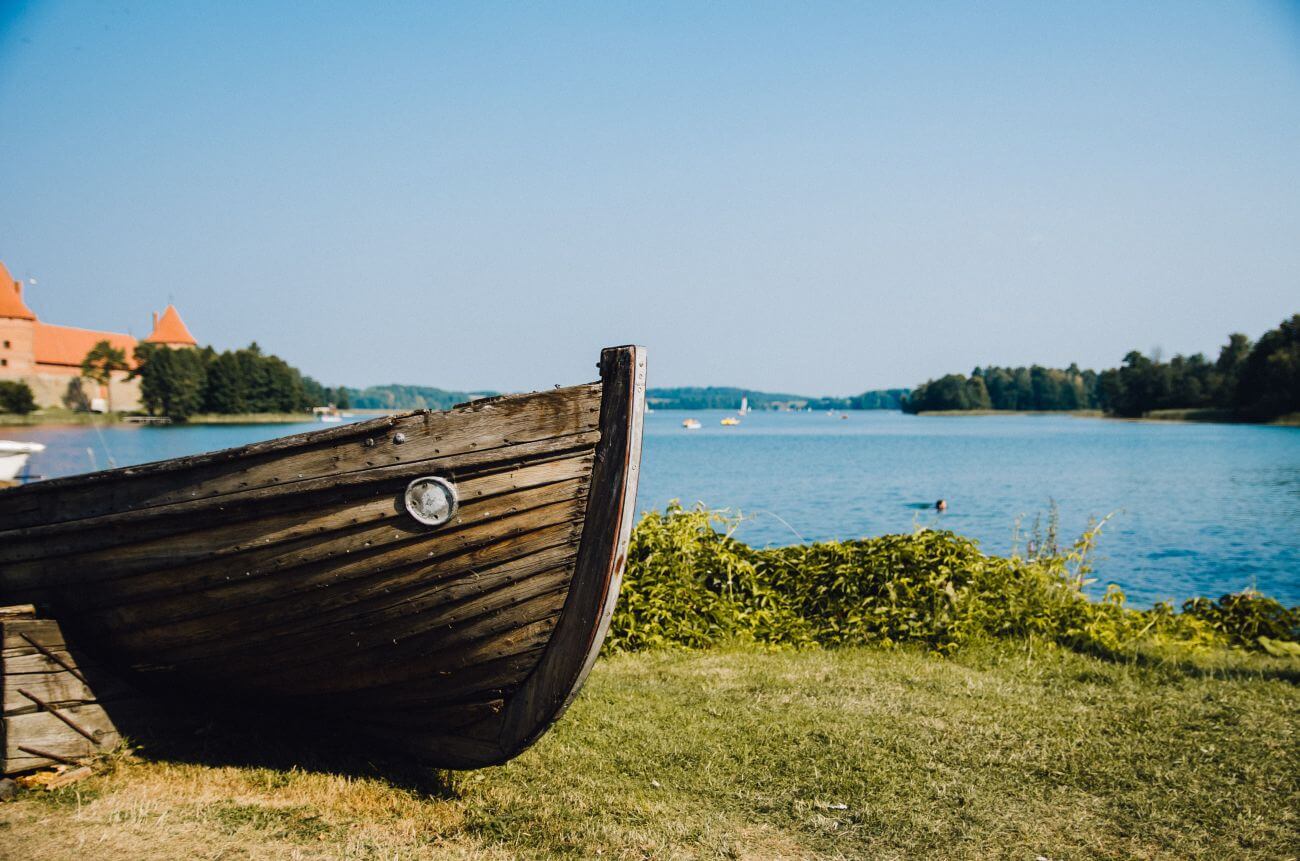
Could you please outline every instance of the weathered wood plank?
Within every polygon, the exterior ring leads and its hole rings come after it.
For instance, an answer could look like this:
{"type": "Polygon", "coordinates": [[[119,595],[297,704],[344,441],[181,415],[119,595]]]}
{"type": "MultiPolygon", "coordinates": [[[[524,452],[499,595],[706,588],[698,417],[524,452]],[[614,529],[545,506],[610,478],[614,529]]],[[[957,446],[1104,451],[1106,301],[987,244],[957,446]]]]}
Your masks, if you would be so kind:
{"type": "Polygon", "coordinates": [[[411,577],[432,581],[458,576],[479,567],[517,557],[519,547],[551,546],[561,534],[576,541],[575,518],[581,514],[579,502],[565,500],[493,522],[491,529],[475,533],[470,541],[432,549],[416,543],[412,568],[389,569],[377,553],[368,553],[360,559],[291,572],[289,583],[281,587],[268,578],[248,577],[206,591],[120,607],[107,614],[103,630],[114,646],[136,655],[154,654],[154,659],[173,660],[170,650],[183,645],[227,637],[350,604],[360,598],[410,581],[411,577]],[[354,579],[365,582],[348,586],[354,579]]]}
{"type": "MultiPolygon", "coordinates": [[[[185,525],[162,537],[125,543],[130,539],[80,533],[13,541],[0,550],[0,561],[6,562],[0,583],[7,593],[26,594],[31,590],[72,583],[83,589],[93,581],[146,572],[161,566],[178,566],[281,544],[362,523],[388,521],[413,532],[428,534],[428,529],[415,522],[399,502],[410,475],[377,486],[358,499],[328,491],[297,501],[303,507],[281,512],[243,511],[241,521],[210,524],[199,518],[178,518],[175,523],[185,525]]],[[[461,516],[441,532],[490,516],[494,506],[488,505],[494,497],[589,475],[593,459],[590,453],[469,478],[456,483],[463,504],[461,516]]],[[[113,529],[129,537],[131,530],[113,529]]]]}
{"type": "Polygon", "coordinates": [[[433,562],[465,555],[498,541],[573,519],[585,496],[585,481],[576,479],[470,504],[458,524],[431,532],[413,522],[384,522],[341,528],[324,535],[310,535],[290,543],[252,550],[235,561],[223,558],[166,568],[81,591],[71,587],[39,592],[49,605],[87,630],[112,632],[149,625],[152,619],[165,626],[224,611],[229,612],[266,601],[280,600],[355,578],[381,575],[388,565],[422,561],[433,562]]]}
{"type": "Polygon", "coordinates": [[[352,592],[352,600],[325,610],[295,614],[297,618],[277,617],[275,624],[240,632],[240,636],[169,650],[169,656],[176,666],[193,659],[212,660],[236,653],[249,659],[291,651],[323,656],[359,632],[380,639],[391,638],[403,630],[426,625],[427,614],[439,608],[553,570],[565,570],[570,577],[576,552],[572,538],[576,531],[571,525],[552,545],[526,549],[520,556],[495,564],[467,566],[459,576],[433,579],[418,569],[394,574],[382,585],[352,592]]]}
{"type": "MultiPolygon", "coordinates": [[[[240,675],[242,683],[257,691],[303,696],[365,692],[375,694],[393,686],[403,686],[432,675],[450,679],[462,667],[501,657],[507,657],[545,644],[564,599],[564,592],[546,594],[515,605],[509,613],[499,611],[455,627],[425,633],[394,644],[392,654],[370,653],[354,658],[333,659],[329,664],[333,673],[307,676],[299,668],[277,669],[246,665],[240,675]]],[[[204,672],[219,672],[226,667],[214,667],[204,672]]]]}
{"type": "Polygon", "coordinates": [[[120,739],[118,731],[102,706],[95,704],[82,704],[60,710],[65,716],[87,731],[94,739],[89,739],[71,729],[55,715],[42,711],[5,717],[0,720],[3,724],[3,739],[4,773],[13,773],[42,765],[43,758],[23,751],[22,746],[55,753],[65,757],[74,758],[90,755],[112,748],[120,739]]]}
{"type": "Polygon", "coordinates": [[[591,384],[508,398],[436,414],[422,412],[304,434],[280,440],[196,456],[31,484],[0,495],[0,520],[15,529],[98,516],[125,509],[143,509],[191,499],[216,496],[256,487],[281,484],[377,467],[595,430],[598,415],[599,385],[591,384]],[[402,433],[405,442],[396,443],[397,433],[402,433]]]}
{"type": "Polygon", "coordinates": [[[133,509],[75,520],[0,531],[0,542],[7,546],[13,542],[73,533],[83,535],[92,529],[131,526],[128,542],[185,530],[186,522],[174,523],[179,519],[204,515],[209,521],[251,508],[258,509],[324,491],[336,493],[363,489],[371,485],[428,473],[440,474],[456,481],[574,456],[593,450],[599,439],[599,430],[573,434],[408,462],[233,492],[221,496],[187,500],[144,509],[133,509]]]}
{"type": "MultiPolygon", "coordinates": [[[[95,702],[107,696],[110,692],[93,690],[89,684],[65,671],[47,673],[5,673],[2,686],[3,714],[7,716],[39,710],[38,706],[27,696],[20,692],[25,691],[43,701],[56,705],[95,702]]],[[[122,694],[123,688],[118,684],[111,693],[122,694]]]]}
{"type": "MultiPolygon", "coordinates": [[[[305,640],[295,637],[278,640],[275,648],[239,653],[239,660],[255,663],[257,674],[286,672],[328,661],[338,672],[401,659],[406,655],[436,648],[449,649],[480,636],[475,623],[487,617],[508,612],[515,618],[521,606],[534,599],[561,592],[567,587],[572,571],[567,565],[499,585],[493,589],[425,611],[390,619],[385,623],[358,624],[325,636],[318,635],[305,640]]],[[[560,594],[555,602],[563,602],[560,594]]]]}
{"type": "Polygon", "coordinates": [[[409,735],[413,731],[429,733],[450,732],[495,716],[504,708],[504,701],[501,697],[485,698],[415,710],[390,711],[350,716],[351,723],[356,729],[382,737],[389,734],[409,735]]]}
{"type": "Polygon", "coordinates": [[[11,654],[24,654],[39,651],[39,645],[49,649],[64,649],[66,645],[61,628],[56,621],[48,619],[26,619],[0,622],[0,656],[7,656],[11,654]]]}

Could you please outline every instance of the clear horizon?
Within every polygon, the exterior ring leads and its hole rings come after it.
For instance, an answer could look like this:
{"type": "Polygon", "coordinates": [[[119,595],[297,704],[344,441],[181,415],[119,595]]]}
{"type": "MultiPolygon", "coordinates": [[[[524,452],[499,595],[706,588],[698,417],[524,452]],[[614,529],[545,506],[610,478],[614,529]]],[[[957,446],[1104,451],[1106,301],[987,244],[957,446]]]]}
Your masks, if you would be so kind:
{"type": "Polygon", "coordinates": [[[1231,331],[1257,336],[1300,309],[1300,7],[1291,2],[1230,4],[971,5],[573,4],[536,7],[398,4],[362,11],[347,5],[0,3],[0,188],[0,259],[25,282],[30,306],[48,322],[146,335],[150,313],[174,300],[197,339],[223,349],[256,341],[327,385],[415,384],[460,390],[527,390],[592,378],[599,347],[633,341],[649,346],[652,388],[721,385],[823,397],[902,387],[980,364],[1114,367],[1128,350],[1215,354],[1231,331]]]}

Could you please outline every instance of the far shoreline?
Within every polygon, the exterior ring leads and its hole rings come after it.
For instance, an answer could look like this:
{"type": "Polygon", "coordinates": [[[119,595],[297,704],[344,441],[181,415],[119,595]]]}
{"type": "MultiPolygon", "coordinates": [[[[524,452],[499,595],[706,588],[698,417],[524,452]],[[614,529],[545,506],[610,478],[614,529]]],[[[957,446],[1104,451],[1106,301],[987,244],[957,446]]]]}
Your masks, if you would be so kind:
{"type": "Polygon", "coordinates": [[[1173,409],[1152,411],[1144,416],[1132,417],[1109,415],[1100,410],[1021,411],[1017,410],[957,410],[923,411],[913,415],[928,417],[997,416],[1064,416],[1076,418],[1094,418],[1116,421],[1140,423],[1158,423],[1219,424],[1252,425],[1266,427],[1300,427],[1300,413],[1287,414],[1267,422],[1258,422],[1235,418],[1229,411],[1209,409],[1173,409]]]}
{"type": "MultiPolygon", "coordinates": [[[[0,427],[76,426],[149,424],[173,426],[193,426],[239,424],[320,424],[327,427],[329,423],[320,422],[317,416],[311,413],[254,413],[228,414],[201,414],[192,416],[186,421],[162,422],[159,417],[150,417],[133,413],[93,413],[56,410],[35,412],[25,415],[0,413],[0,427]],[[131,422],[138,417],[140,422],[131,422]]],[[[388,415],[394,410],[351,410],[358,418],[388,415]]]]}
{"type": "MultiPolygon", "coordinates": [[[[841,413],[870,413],[885,412],[936,418],[1013,416],[1020,417],[1043,417],[1058,416],[1140,423],[1230,424],[1269,427],[1300,427],[1300,413],[1287,414],[1268,422],[1253,422],[1235,418],[1228,411],[1208,409],[1181,409],[1157,410],[1140,417],[1128,417],[1109,415],[1100,410],[997,410],[993,409],[924,411],[912,414],[899,410],[863,409],[846,408],[831,411],[841,413]]],[[[135,424],[130,419],[139,418],[142,426],[150,424],[149,417],[136,413],[91,413],[66,410],[46,410],[23,415],[0,413],[0,427],[81,426],[135,424]]],[[[185,421],[162,422],[155,419],[153,423],[174,426],[305,424],[325,424],[314,413],[243,413],[239,414],[198,414],[185,421]]],[[[402,412],[396,409],[351,409],[356,418],[370,418],[402,412]]],[[[693,409],[677,407],[657,407],[652,412],[732,412],[724,409],[693,409]]],[[[759,408],[751,412],[806,412],[789,410],[768,410],[759,408]]]]}

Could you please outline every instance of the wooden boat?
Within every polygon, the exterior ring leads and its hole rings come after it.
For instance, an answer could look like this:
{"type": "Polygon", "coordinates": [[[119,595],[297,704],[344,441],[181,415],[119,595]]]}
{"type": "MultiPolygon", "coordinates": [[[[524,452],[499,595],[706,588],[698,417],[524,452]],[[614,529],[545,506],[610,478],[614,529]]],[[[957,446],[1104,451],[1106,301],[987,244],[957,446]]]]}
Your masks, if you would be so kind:
{"type": "Polygon", "coordinates": [[[537,393],[477,400],[445,412],[416,411],[186,458],[40,482],[0,492],[0,605],[34,603],[56,619],[85,652],[157,690],[180,691],[211,701],[246,703],[262,712],[311,716],[362,743],[404,751],[432,764],[462,769],[504,762],[531,744],[560,716],[582,684],[601,646],[617,596],[634,512],[645,387],[644,349],[620,347],[602,351],[599,382],[537,393]]]}

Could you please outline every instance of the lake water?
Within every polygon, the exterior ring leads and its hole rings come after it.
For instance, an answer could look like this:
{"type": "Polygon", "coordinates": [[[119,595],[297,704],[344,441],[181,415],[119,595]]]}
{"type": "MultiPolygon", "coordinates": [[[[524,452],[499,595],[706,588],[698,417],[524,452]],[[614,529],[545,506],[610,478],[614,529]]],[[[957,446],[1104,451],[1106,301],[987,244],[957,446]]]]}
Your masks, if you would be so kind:
{"type": "MultiPolygon", "coordinates": [[[[741,511],[748,517],[736,535],[756,546],[866,536],[936,525],[976,538],[990,553],[1010,550],[1018,518],[1024,532],[1054,499],[1059,507],[1063,538],[1074,538],[1095,518],[1114,513],[1104,530],[1096,559],[1097,577],[1120,584],[1135,603],[1211,595],[1253,586],[1290,604],[1300,603],[1300,429],[1258,426],[1127,422],[1059,416],[918,417],[883,411],[853,412],[845,419],[823,413],[753,413],[737,427],[719,426],[726,413],[660,411],[647,415],[639,507],[659,508],[672,499],[741,511]],[[686,432],[680,423],[687,414],[702,421],[703,429],[686,432]],[[941,496],[950,508],[941,515],[930,507],[941,496]]],[[[49,477],[107,467],[110,455],[118,466],[221,448],[320,427],[316,425],[218,425],[214,426],[1,428],[0,438],[43,441],[49,449],[31,460],[30,471],[49,477]]]]}

